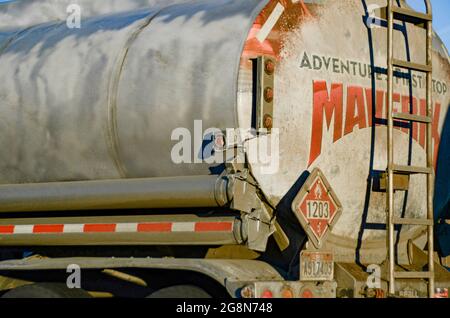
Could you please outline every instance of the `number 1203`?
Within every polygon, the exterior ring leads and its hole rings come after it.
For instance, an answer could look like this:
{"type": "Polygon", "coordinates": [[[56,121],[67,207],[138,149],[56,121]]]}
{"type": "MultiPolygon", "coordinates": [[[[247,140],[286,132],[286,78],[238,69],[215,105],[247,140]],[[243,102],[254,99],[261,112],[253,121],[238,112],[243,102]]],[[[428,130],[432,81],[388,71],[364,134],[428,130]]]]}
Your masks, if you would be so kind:
{"type": "Polygon", "coordinates": [[[312,201],[307,201],[307,218],[310,219],[318,218],[321,219],[326,218],[326,219],[330,217],[330,209],[329,202],[325,201],[316,201],[310,200],[312,201]]]}

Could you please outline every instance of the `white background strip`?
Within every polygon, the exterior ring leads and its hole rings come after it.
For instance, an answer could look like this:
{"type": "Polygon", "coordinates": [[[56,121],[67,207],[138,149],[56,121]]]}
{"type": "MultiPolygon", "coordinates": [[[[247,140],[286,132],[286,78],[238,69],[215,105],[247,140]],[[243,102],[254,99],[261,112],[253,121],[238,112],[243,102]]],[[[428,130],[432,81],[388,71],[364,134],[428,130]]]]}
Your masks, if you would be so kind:
{"type": "Polygon", "coordinates": [[[138,225],[136,224],[138,223],[118,223],[116,226],[116,232],[128,233],[132,233],[137,232],[138,225]]]}
{"type": "Polygon", "coordinates": [[[179,222],[177,223],[173,223],[172,226],[172,232],[193,232],[195,229],[195,222],[179,222]]]}
{"type": "Polygon", "coordinates": [[[84,228],[84,224],[65,224],[64,227],[64,233],[82,233],[84,228]]]}
{"type": "Polygon", "coordinates": [[[14,229],[14,234],[29,234],[33,233],[33,231],[34,225],[16,225],[14,229]]]}

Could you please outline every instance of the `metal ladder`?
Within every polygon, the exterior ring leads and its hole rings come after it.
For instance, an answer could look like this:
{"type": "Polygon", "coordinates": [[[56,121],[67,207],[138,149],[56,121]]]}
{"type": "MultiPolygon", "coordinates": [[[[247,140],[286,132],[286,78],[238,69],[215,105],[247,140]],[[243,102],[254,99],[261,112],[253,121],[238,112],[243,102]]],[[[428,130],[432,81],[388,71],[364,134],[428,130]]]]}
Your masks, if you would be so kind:
{"type": "Polygon", "coordinates": [[[388,115],[387,180],[387,225],[388,233],[387,237],[388,253],[389,294],[395,295],[395,279],[428,279],[428,294],[430,298],[434,297],[434,276],[433,211],[434,171],[433,166],[432,135],[432,61],[432,9],[430,0],[425,0],[427,14],[417,12],[394,5],[395,0],[388,0],[388,5],[386,9],[386,16],[388,24],[388,45],[387,64],[388,86],[388,115]],[[395,270],[395,248],[394,229],[395,225],[415,225],[427,227],[428,264],[428,271],[408,272],[400,272],[395,270]],[[393,107],[394,67],[426,73],[426,97],[427,113],[425,117],[408,113],[393,113],[393,107]],[[423,174],[427,176],[427,219],[398,218],[394,215],[394,174],[404,175],[423,174]],[[427,167],[422,167],[398,165],[394,161],[394,120],[398,120],[426,124],[426,147],[427,167]],[[398,20],[417,25],[426,29],[426,65],[418,64],[394,58],[393,40],[394,20],[398,20]]]}

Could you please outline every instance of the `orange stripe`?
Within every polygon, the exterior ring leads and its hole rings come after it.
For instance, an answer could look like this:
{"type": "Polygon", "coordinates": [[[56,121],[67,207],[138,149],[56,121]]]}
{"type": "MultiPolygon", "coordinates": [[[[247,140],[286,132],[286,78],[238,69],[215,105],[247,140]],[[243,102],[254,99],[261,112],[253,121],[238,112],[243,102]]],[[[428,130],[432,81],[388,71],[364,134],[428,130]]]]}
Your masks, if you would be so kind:
{"type": "Polygon", "coordinates": [[[115,232],[116,226],[116,224],[85,224],[84,227],[83,231],[89,233],[102,233],[115,232]]]}
{"type": "Polygon", "coordinates": [[[142,224],[138,224],[137,232],[169,232],[171,231],[172,223],[140,223],[142,224]]]}
{"type": "Polygon", "coordinates": [[[15,226],[13,225],[0,225],[0,234],[13,234],[14,232],[14,230],[15,226]]]}
{"type": "Polygon", "coordinates": [[[62,233],[64,228],[64,225],[62,224],[53,224],[49,225],[34,225],[33,229],[33,233],[62,233]]]}
{"type": "Polygon", "coordinates": [[[221,232],[226,232],[231,231],[233,226],[231,222],[197,222],[195,226],[195,231],[198,232],[216,232],[214,231],[221,232]]]}

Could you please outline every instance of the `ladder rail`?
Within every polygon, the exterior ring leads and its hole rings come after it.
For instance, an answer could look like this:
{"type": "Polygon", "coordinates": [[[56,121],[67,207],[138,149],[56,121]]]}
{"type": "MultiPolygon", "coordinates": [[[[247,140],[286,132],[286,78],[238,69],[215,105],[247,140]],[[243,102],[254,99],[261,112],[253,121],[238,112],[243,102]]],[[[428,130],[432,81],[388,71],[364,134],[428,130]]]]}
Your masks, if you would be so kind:
{"type": "MultiPolygon", "coordinates": [[[[427,182],[427,198],[426,202],[427,210],[427,219],[423,222],[427,227],[428,270],[423,278],[428,279],[428,294],[430,298],[434,297],[435,284],[434,283],[434,223],[433,204],[434,182],[434,171],[432,135],[432,126],[431,119],[433,115],[432,94],[432,8],[430,0],[425,0],[425,4],[427,13],[427,17],[424,21],[426,28],[426,66],[405,61],[401,61],[394,58],[394,19],[399,17],[396,14],[398,7],[394,5],[394,0],[388,0],[388,4],[386,10],[388,32],[387,37],[387,91],[388,95],[387,106],[387,127],[388,131],[387,136],[387,196],[386,200],[387,210],[386,220],[387,226],[388,271],[389,283],[389,294],[395,295],[395,278],[407,278],[412,275],[402,275],[395,272],[395,224],[398,223],[406,224],[408,219],[400,219],[395,217],[394,208],[394,175],[399,166],[394,163],[394,122],[396,117],[404,117],[400,119],[415,121],[426,121],[426,155],[427,167],[422,169],[417,169],[416,173],[426,173],[427,182]],[[393,111],[394,66],[398,66],[426,73],[426,94],[427,118],[421,118],[409,114],[399,115],[395,115],[393,111]]],[[[407,10],[405,10],[403,21],[407,22],[407,10]]],[[[409,225],[411,225],[422,222],[415,220],[409,225]]],[[[413,275],[420,276],[420,272],[413,275]]],[[[404,170],[414,170],[405,168],[404,170]]]]}
{"type": "Polygon", "coordinates": [[[394,170],[393,163],[394,159],[393,144],[394,123],[393,114],[393,77],[394,73],[393,66],[393,60],[394,54],[393,49],[394,23],[393,0],[389,0],[387,8],[388,32],[388,47],[387,74],[388,108],[387,112],[388,118],[388,125],[387,142],[388,146],[387,161],[387,179],[388,183],[387,192],[387,216],[388,256],[389,290],[389,294],[395,294],[395,278],[394,274],[395,266],[394,225],[394,170]]]}
{"type": "Polygon", "coordinates": [[[426,13],[428,14],[432,14],[432,8],[431,1],[429,0],[425,0],[426,13]]]}

